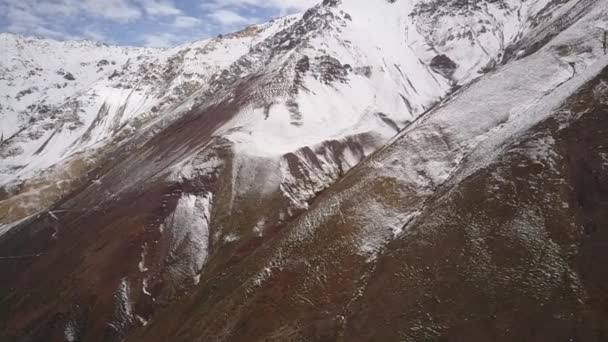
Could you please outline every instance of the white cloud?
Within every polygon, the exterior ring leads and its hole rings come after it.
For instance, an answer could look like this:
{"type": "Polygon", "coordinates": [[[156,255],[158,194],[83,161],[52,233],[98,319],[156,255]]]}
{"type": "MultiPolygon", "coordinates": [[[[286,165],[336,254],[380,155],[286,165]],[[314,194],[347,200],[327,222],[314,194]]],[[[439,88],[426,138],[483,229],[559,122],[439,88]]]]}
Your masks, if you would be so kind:
{"type": "Polygon", "coordinates": [[[76,18],[85,14],[93,17],[106,19],[123,22],[129,21],[140,18],[142,14],[140,9],[135,6],[128,0],[49,0],[42,1],[35,0],[0,0],[0,3],[5,7],[4,12],[4,16],[9,23],[14,26],[23,26],[24,22],[29,24],[61,26],[65,18],[69,19],[76,18]]]}
{"type": "Polygon", "coordinates": [[[208,14],[209,18],[218,23],[225,25],[230,25],[241,24],[251,22],[251,19],[247,19],[236,12],[231,10],[225,9],[220,9],[208,14]]]}
{"type": "Polygon", "coordinates": [[[232,8],[244,9],[254,7],[274,10],[282,14],[294,11],[302,11],[311,7],[320,2],[320,0],[213,0],[202,5],[203,8],[211,9],[232,8]]]}
{"type": "Polygon", "coordinates": [[[56,38],[62,38],[62,33],[50,28],[48,24],[44,18],[35,14],[32,4],[26,1],[11,1],[9,0],[2,4],[1,8],[8,20],[7,30],[11,32],[26,34],[30,34],[53,37],[56,38]]]}
{"type": "Polygon", "coordinates": [[[7,6],[6,11],[6,17],[10,19],[12,23],[17,24],[22,24],[26,25],[33,24],[44,24],[45,20],[33,14],[33,10],[28,3],[24,2],[24,3],[11,6],[11,5],[7,6]]]}
{"type": "Polygon", "coordinates": [[[86,38],[105,41],[113,41],[101,33],[103,27],[112,24],[108,22],[129,23],[145,18],[145,14],[152,16],[169,15],[178,15],[182,13],[168,0],[0,0],[0,25],[4,19],[3,30],[28,35],[38,35],[61,39],[79,39],[86,38]]]}
{"type": "Polygon", "coordinates": [[[54,1],[46,2],[42,1],[36,4],[36,11],[47,15],[51,15],[68,16],[74,15],[79,12],[78,3],[72,0],[65,0],[61,1],[54,1]]]}
{"type": "Polygon", "coordinates": [[[63,38],[64,34],[58,31],[51,29],[45,27],[40,25],[28,25],[12,24],[9,26],[9,30],[13,32],[33,34],[39,36],[57,38],[63,38]]]}
{"type": "Polygon", "coordinates": [[[173,46],[179,42],[181,38],[174,34],[170,33],[163,33],[161,34],[145,34],[141,36],[141,40],[146,47],[151,47],[162,48],[169,47],[173,46]]]}
{"type": "Polygon", "coordinates": [[[136,0],[143,8],[146,14],[153,16],[173,16],[182,15],[182,11],[175,6],[171,1],[163,0],[136,0]]]}
{"type": "Polygon", "coordinates": [[[0,0],[0,30],[24,34],[41,35],[61,39],[77,39],[86,38],[100,41],[133,44],[142,43],[148,46],[169,46],[184,42],[238,29],[248,24],[257,23],[271,17],[307,9],[322,0],[203,0],[203,5],[197,5],[202,0],[114,0],[0,0]],[[120,31],[120,36],[110,35],[120,31]]]}
{"type": "Polygon", "coordinates": [[[100,42],[105,42],[109,41],[108,37],[102,32],[92,27],[90,28],[86,28],[82,33],[82,34],[85,38],[100,42]]]}
{"type": "Polygon", "coordinates": [[[264,17],[285,15],[296,12],[301,12],[319,3],[322,0],[211,0],[200,5],[205,15],[210,22],[217,24],[215,26],[216,31],[224,32],[235,29],[240,25],[256,23],[262,21],[264,18],[258,18],[259,13],[263,13],[264,17]]]}
{"type": "Polygon", "coordinates": [[[126,22],[138,19],[143,15],[140,9],[133,5],[127,0],[84,0],[79,3],[81,4],[80,9],[88,13],[89,14],[111,20],[122,22],[126,22]]]}
{"type": "Polygon", "coordinates": [[[186,16],[176,16],[174,20],[173,25],[175,28],[190,28],[200,26],[203,22],[199,19],[194,17],[186,16]]]}

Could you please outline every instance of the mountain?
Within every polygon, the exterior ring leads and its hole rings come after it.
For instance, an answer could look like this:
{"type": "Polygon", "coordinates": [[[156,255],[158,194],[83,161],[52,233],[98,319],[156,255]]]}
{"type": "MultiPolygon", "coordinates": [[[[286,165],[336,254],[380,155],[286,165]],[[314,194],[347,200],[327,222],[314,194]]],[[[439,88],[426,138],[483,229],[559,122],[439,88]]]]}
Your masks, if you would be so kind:
{"type": "Polygon", "coordinates": [[[157,341],[423,341],[606,340],[608,323],[605,263],[607,197],[608,59],[603,38],[608,27],[608,7],[603,0],[325,1],[305,12],[211,39],[164,50],[105,46],[91,42],[61,42],[1,34],[0,45],[6,53],[0,61],[2,143],[0,147],[0,278],[0,338],[11,341],[157,341]]]}

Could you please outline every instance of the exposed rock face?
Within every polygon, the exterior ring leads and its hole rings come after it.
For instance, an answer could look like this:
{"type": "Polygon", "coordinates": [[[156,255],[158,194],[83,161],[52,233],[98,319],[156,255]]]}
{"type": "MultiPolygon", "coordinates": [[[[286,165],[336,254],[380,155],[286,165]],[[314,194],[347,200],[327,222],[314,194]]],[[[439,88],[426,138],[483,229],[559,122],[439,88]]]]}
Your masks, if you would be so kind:
{"type": "MultiPolygon", "coordinates": [[[[1,139],[0,242],[0,313],[0,341],[278,341],[605,340],[608,324],[605,280],[607,203],[608,58],[604,54],[597,28],[607,24],[608,8],[602,1],[452,1],[441,7],[437,1],[325,1],[305,13],[173,50],[133,50],[83,43],[77,50],[105,51],[77,70],[35,66],[35,75],[49,69],[59,79],[70,73],[74,79],[59,87],[21,78],[21,70],[5,68],[3,72],[25,87],[1,84],[11,100],[1,107],[2,123],[11,132],[1,139]],[[62,106],[42,100],[52,88],[62,92],[62,106]],[[92,89],[77,88],[92,77],[92,89]]],[[[73,43],[42,42],[14,36],[1,36],[25,49],[73,43]]]]}
{"type": "Polygon", "coordinates": [[[457,68],[457,66],[455,62],[451,60],[448,56],[444,55],[438,55],[432,59],[430,65],[433,70],[438,73],[448,78],[449,78],[453,75],[457,68]]]}

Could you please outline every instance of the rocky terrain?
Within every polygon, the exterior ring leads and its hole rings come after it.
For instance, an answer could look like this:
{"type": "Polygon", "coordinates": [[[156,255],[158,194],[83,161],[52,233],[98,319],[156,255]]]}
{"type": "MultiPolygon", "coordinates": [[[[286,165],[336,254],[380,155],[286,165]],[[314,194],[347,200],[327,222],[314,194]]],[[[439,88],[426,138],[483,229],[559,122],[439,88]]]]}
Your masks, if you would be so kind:
{"type": "Polygon", "coordinates": [[[0,341],[605,341],[608,337],[608,300],[605,277],[608,207],[608,60],[602,40],[608,27],[608,4],[601,0],[477,0],[473,1],[327,0],[305,12],[233,33],[165,50],[106,46],[91,42],[60,42],[0,33],[0,123],[0,316],[0,341]]]}

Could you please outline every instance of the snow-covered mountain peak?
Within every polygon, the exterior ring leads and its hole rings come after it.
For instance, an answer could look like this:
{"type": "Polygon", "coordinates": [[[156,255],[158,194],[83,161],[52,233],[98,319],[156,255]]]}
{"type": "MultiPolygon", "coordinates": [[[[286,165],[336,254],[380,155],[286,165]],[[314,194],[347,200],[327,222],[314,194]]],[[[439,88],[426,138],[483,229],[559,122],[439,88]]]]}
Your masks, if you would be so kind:
{"type": "Polygon", "coordinates": [[[299,21],[253,48],[252,52],[238,60],[217,79],[220,84],[233,86],[235,82],[249,83],[254,82],[259,90],[258,96],[246,103],[250,105],[225,128],[232,133],[230,138],[255,154],[283,154],[312,142],[316,144],[333,139],[342,139],[349,135],[373,132],[385,138],[394,133],[394,127],[402,127],[442,98],[456,86],[466,84],[492,69],[501,62],[506,50],[533,26],[530,22],[533,12],[547,7],[520,1],[506,2],[483,1],[450,12],[446,9],[459,6],[457,2],[447,4],[445,9],[441,4],[431,1],[327,1],[306,12],[299,21]],[[319,110],[320,106],[325,106],[333,102],[337,103],[329,110],[319,110]],[[254,81],[247,80],[243,75],[257,75],[254,81]],[[340,98],[349,99],[349,103],[339,103],[340,98]]]}
{"type": "Polygon", "coordinates": [[[233,61],[248,52],[250,48],[293,20],[291,16],[265,24],[251,26],[239,32],[187,44],[170,49],[156,49],[110,46],[85,41],[61,42],[48,39],[27,38],[12,34],[4,34],[0,40],[0,46],[4,52],[0,65],[0,87],[4,98],[0,110],[0,119],[3,141],[0,150],[4,162],[0,169],[0,184],[20,178],[25,179],[62,159],[95,145],[124,129],[162,115],[170,118],[172,109],[208,83],[211,76],[230,65],[233,61]]]}
{"type": "Polygon", "coordinates": [[[441,5],[436,1],[324,1],[302,14],[277,19],[265,24],[251,26],[240,31],[167,49],[152,49],[109,46],[88,42],[60,42],[28,38],[5,34],[0,42],[7,53],[0,63],[0,87],[6,100],[0,108],[2,132],[0,184],[17,184],[39,175],[51,166],[87,156],[87,162],[107,146],[119,146],[133,140],[140,144],[185,114],[229,101],[235,103],[234,111],[224,116],[214,135],[228,139],[242,155],[278,159],[312,145],[322,153],[328,142],[345,144],[355,138],[358,142],[350,148],[340,169],[345,171],[459,86],[466,84],[499,64],[509,48],[530,29],[551,18],[551,14],[560,5],[550,1],[477,1],[465,6],[456,0],[441,5]]]}

